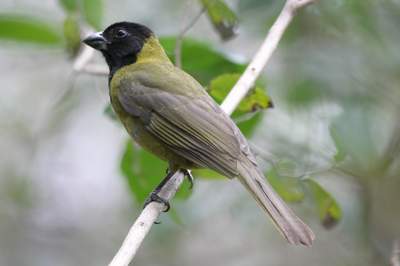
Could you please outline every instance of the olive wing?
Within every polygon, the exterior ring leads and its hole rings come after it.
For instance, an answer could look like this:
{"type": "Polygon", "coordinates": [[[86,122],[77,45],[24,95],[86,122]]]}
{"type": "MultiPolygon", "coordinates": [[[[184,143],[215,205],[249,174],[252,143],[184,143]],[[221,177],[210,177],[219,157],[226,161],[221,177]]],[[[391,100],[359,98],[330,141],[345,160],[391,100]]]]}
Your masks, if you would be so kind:
{"type": "Polygon", "coordinates": [[[212,169],[228,177],[234,177],[238,175],[237,168],[237,161],[241,152],[240,141],[243,137],[232,121],[219,107],[202,88],[193,88],[193,83],[181,82],[182,86],[192,86],[178,91],[174,88],[168,88],[169,84],[176,85],[180,83],[173,79],[171,83],[164,77],[162,83],[154,80],[136,78],[129,80],[122,81],[119,89],[118,98],[123,108],[132,116],[139,117],[145,126],[146,130],[179,155],[203,167],[212,169]]]}

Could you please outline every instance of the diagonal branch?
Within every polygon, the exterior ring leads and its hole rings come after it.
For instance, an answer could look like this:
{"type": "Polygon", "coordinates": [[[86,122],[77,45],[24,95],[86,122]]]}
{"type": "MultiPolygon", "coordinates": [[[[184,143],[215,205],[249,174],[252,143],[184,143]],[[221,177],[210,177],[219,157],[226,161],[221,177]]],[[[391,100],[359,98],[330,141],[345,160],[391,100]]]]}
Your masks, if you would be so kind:
{"type": "Polygon", "coordinates": [[[87,63],[79,72],[86,73],[93,75],[103,76],[107,76],[109,75],[109,71],[108,67],[104,64],[91,64],[87,63]]]}
{"type": "Polygon", "coordinates": [[[291,21],[292,21],[298,9],[299,9],[315,1],[313,0],[288,0],[277,19],[270,29],[266,37],[261,46],[240,78],[225,99],[221,105],[221,107],[226,113],[231,114],[248,92],[253,86],[256,80],[276,49],[278,44],[291,21]]]}
{"type": "MultiPolygon", "coordinates": [[[[73,65],[73,71],[77,72],[81,72],[93,57],[95,52],[95,50],[88,46],[84,45],[81,49],[81,50],[77,56],[74,60],[73,65]]],[[[93,31],[93,29],[91,28],[84,28],[81,35],[81,39],[85,37],[89,32],[93,31]]]]}
{"type": "MultiPolygon", "coordinates": [[[[270,58],[272,54],[276,49],[278,44],[287,28],[298,10],[316,0],[287,0],[283,9],[268,33],[262,45],[243,74],[220,107],[227,113],[231,114],[250,89],[270,58]]],[[[163,204],[154,202],[146,206],[131,228],[122,245],[109,266],[127,266],[132,260],[145,237],[160,214],[165,207],[163,204]]],[[[184,176],[182,172],[178,171],[165,185],[159,193],[164,199],[169,200],[173,197],[183,181],[184,176]]]]}
{"type": "MultiPolygon", "coordinates": [[[[163,203],[151,202],[145,207],[129,231],[121,247],[109,265],[110,266],[125,266],[129,265],[147,234],[150,231],[151,227],[156,221],[160,214],[166,207],[163,203]]],[[[182,183],[184,179],[184,173],[181,171],[177,171],[162,188],[158,195],[164,199],[168,201],[173,198],[176,192],[182,183]]]]}
{"type": "MultiPolygon", "coordinates": [[[[101,65],[94,64],[90,64],[90,62],[93,58],[95,53],[94,49],[86,45],[84,45],[81,49],[80,53],[78,55],[74,60],[73,65],[73,71],[77,73],[87,73],[95,75],[107,76],[109,73],[109,71],[106,65],[101,64],[101,65]]],[[[81,39],[85,37],[88,33],[93,31],[93,29],[89,28],[84,30],[81,39]]]]}
{"type": "Polygon", "coordinates": [[[92,58],[93,58],[95,50],[92,48],[88,46],[84,46],[79,54],[74,61],[73,65],[73,69],[75,72],[79,72],[82,71],[92,58]]]}
{"type": "Polygon", "coordinates": [[[89,64],[92,59],[94,55],[95,50],[92,48],[88,46],[84,46],[79,54],[74,61],[73,66],[73,68],[74,72],[79,73],[89,73],[87,74],[106,76],[110,73],[106,65],[102,64],[89,64]]]}

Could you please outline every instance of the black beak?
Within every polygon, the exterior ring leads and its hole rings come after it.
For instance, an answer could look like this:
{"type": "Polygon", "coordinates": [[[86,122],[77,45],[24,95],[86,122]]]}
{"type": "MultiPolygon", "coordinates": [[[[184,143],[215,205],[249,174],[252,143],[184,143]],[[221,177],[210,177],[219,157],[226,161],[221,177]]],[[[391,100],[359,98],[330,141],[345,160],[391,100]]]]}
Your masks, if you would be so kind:
{"type": "Polygon", "coordinates": [[[83,44],[84,43],[90,46],[95,49],[100,50],[106,50],[107,48],[107,41],[104,37],[101,31],[96,33],[93,33],[91,34],[83,40],[83,44]]]}

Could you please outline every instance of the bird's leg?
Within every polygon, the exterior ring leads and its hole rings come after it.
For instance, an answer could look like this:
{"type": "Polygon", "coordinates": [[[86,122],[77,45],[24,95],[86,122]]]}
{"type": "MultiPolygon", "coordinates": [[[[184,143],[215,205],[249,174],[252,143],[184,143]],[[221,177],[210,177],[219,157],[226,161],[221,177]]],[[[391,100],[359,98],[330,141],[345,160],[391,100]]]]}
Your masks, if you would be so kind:
{"type": "Polygon", "coordinates": [[[170,203],[166,200],[158,195],[162,188],[174,174],[176,172],[173,172],[169,171],[167,175],[153,191],[151,192],[149,196],[146,200],[143,207],[144,208],[150,203],[154,201],[155,202],[163,203],[166,207],[166,209],[162,212],[168,212],[170,208],[170,203]]]}
{"type": "Polygon", "coordinates": [[[184,173],[185,176],[188,180],[190,184],[189,189],[192,189],[194,185],[194,178],[192,174],[191,170],[187,169],[181,169],[184,173]]]}

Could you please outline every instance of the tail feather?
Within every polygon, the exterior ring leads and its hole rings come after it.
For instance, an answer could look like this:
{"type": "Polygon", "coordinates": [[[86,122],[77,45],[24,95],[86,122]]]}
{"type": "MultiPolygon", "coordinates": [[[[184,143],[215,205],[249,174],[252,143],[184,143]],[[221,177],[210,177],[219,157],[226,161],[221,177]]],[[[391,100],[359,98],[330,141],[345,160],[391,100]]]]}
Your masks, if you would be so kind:
{"type": "Polygon", "coordinates": [[[238,178],[259,204],[269,215],[279,230],[290,244],[301,244],[307,246],[311,246],[314,239],[314,235],[311,229],[302,221],[292,211],[276,193],[267,182],[262,172],[250,161],[246,159],[238,163],[238,168],[240,175],[238,178]]]}

